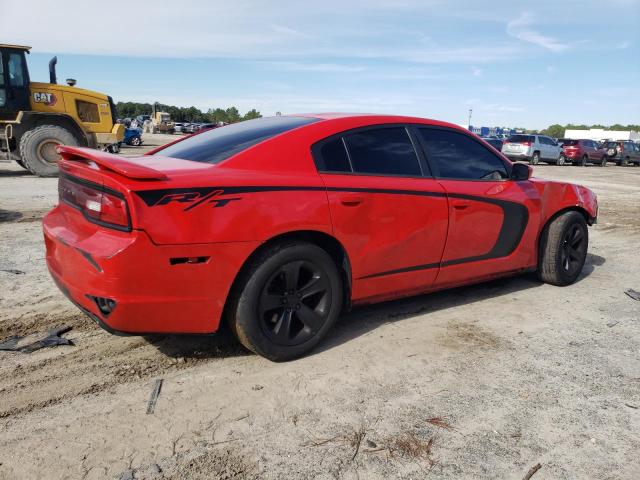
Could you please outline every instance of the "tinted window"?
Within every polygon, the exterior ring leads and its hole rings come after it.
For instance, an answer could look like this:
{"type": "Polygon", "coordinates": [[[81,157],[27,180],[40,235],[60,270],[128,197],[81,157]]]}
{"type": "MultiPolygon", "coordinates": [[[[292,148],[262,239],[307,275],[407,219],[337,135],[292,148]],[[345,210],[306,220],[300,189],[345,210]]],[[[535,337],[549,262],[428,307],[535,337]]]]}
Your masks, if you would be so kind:
{"type": "Polygon", "coordinates": [[[565,146],[575,146],[579,144],[579,141],[577,140],[563,140],[562,144],[565,146]]]}
{"type": "Polygon", "coordinates": [[[478,180],[495,180],[509,177],[504,163],[497,155],[467,135],[451,131],[435,129],[419,129],[426,148],[427,158],[438,166],[439,172],[439,177],[444,178],[478,180]]]}
{"type": "Polygon", "coordinates": [[[508,140],[509,142],[513,143],[532,142],[534,141],[534,137],[530,135],[511,135],[508,140]]]}
{"type": "Polygon", "coordinates": [[[321,171],[340,172],[352,172],[351,166],[348,157],[343,141],[342,137],[336,137],[326,142],[320,146],[316,161],[317,168],[321,171]]]}
{"type": "Polygon", "coordinates": [[[8,59],[8,67],[9,85],[19,87],[26,86],[26,80],[24,77],[24,59],[22,54],[16,53],[10,53],[8,59]]]}
{"type": "Polygon", "coordinates": [[[315,118],[277,116],[249,120],[209,130],[204,133],[191,137],[158,151],[155,155],[166,156],[207,163],[216,164],[258,143],[295,128],[319,121],[315,118]]]}
{"type": "Polygon", "coordinates": [[[6,90],[4,87],[4,78],[3,59],[1,53],[0,55],[0,107],[1,107],[5,106],[6,100],[6,90]]]}
{"type": "Polygon", "coordinates": [[[354,172],[360,173],[390,175],[422,176],[417,156],[407,131],[404,127],[390,127],[362,131],[345,135],[344,139],[347,147],[349,156],[354,172]]]}

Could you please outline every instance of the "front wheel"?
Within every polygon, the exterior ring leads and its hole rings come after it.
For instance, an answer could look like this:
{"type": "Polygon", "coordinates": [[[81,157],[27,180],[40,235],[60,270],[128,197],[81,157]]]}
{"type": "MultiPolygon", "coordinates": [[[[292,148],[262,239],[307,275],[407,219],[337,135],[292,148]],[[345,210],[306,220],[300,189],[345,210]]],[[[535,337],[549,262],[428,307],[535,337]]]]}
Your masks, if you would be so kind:
{"type": "Polygon", "coordinates": [[[52,125],[42,125],[25,132],[22,136],[19,147],[21,159],[28,170],[37,175],[43,177],[54,177],[58,175],[58,163],[60,157],[56,150],[57,146],[62,145],[78,146],[78,142],[74,135],[63,127],[52,125]]]}
{"type": "Polygon", "coordinates": [[[574,211],[569,211],[560,215],[545,227],[540,239],[540,252],[538,270],[538,275],[541,280],[547,283],[559,286],[564,286],[575,282],[582,270],[586,257],[588,245],[588,231],[585,219],[581,213],[574,211]]]}
{"type": "Polygon", "coordinates": [[[602,167],[606,167],[607,165],[608,160],[607,156],[603,156],[601,160],[600,165],[602,167]]]}
{"type": "Polygon", "coordinates": [[[565,159],[564,155],[560,155],[560,156],[556,162],[557,166],[564,166],[565,164],[565,159]]]}
{"type": "Polygon", "coordinates": [[[281,361],[293,359],[303,355],[316,346],[324,337],[336,321],[342,309],[343,301],[342,280],[335,262],[326,251],[313,244],[298,242],[283,242],[272,247],[258,255],[246,269],[239,281],[239,287],[228,310],[228,320],[239,341],[248,349],[273,361],[281,361]]]}
{"type": "Polygon", "coordinates": [[[130,141],[130,145],[135,146],[139,146],[143,143],[142,142],[140,137],[132,137],[130,141]]]}

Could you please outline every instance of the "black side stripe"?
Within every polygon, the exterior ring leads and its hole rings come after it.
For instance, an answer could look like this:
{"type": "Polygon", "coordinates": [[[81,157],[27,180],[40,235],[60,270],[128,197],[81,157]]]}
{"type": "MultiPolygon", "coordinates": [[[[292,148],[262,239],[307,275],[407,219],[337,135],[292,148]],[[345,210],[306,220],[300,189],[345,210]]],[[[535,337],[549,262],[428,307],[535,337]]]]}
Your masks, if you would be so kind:
{"type": "Polygon", "coordinates": [[[505,257],[511,254],[519,244],[521,240],[529,220],[529,213],[527,207],[517,202],[493,198],[482,197],[473,195],[416,190],[346,187],[292,186],[239,186],[235,187],[201,187],[149,190],[134,192],[149,206],[154,206],[168,195],[190,194],[195,193],[199,195],[196,203],[184,210],[189,210],[210,198],[216,192],[223,191],[219,195],[265,192],[294,191],[320,191],[343,192],[356,192],[380,194],[459,198],[488,203],[499,206],[503,211],[503,222],[496,242],[488,253],[481,255],[422,265],[414,265],[367,275],[359,278],[364,279],[461,264],[478,261],[505,257]]]}

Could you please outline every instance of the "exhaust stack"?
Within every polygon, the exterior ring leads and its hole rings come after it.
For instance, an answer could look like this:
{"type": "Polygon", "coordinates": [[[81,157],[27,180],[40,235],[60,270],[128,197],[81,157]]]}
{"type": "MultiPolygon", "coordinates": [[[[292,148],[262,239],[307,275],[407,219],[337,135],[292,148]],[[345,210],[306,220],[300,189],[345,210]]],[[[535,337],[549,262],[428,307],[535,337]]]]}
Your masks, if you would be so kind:
{"type": "Polygon", "coordinates": [[[49,65],[50,84],[57,84],[56,72],[57,56],[55,56],[50,60],[49,65]]]}

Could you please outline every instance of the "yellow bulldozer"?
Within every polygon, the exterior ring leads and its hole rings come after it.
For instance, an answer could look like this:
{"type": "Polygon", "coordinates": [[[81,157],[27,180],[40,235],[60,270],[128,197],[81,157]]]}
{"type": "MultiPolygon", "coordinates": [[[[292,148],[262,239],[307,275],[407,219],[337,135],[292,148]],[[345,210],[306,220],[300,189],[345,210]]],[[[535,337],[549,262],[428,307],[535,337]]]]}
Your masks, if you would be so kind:
{"type": "Polygon", "coordinates": [[[56,176],[58,172],[57,162],[59,158],[56,148],[60,144],[98,148],[115,151],[124,137],[125,126],[116,123],[116,108],[111,97],[104,94],[75,87],[75,79],[67,79],[67,85],[57,85],[56,70],[57,57],[53,57],[49,63],[50,83],[31,82],[26,60],[30,47],[15,45],[0,44],[0,150],[5,153],[0,155],[7,160],[14,160],[33,173],[40,176],[56,176]]]}

